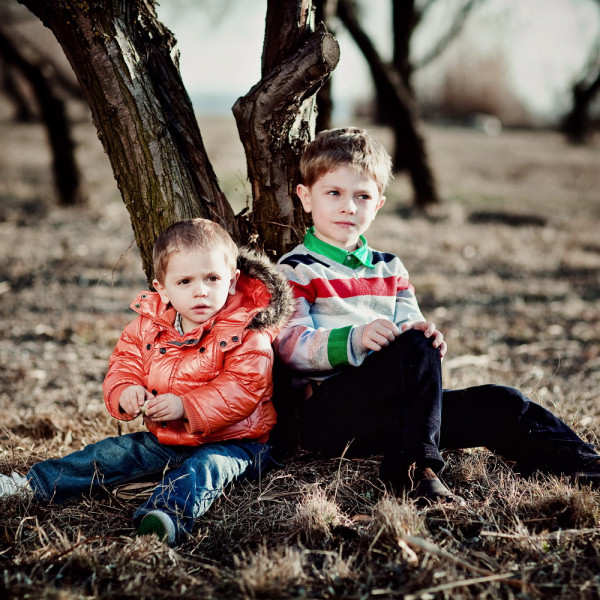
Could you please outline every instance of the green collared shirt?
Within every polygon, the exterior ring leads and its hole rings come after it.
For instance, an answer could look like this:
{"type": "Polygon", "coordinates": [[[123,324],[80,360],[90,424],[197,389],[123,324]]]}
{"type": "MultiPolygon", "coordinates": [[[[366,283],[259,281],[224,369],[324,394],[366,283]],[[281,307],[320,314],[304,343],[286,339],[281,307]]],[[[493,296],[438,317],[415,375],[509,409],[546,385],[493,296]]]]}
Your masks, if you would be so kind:
{"type": "Polygon", "coordinates": [[[370,268],[374,268],[372,261],[372,253],[368,246],[366,238],[362,234],[359,238],[359,246],[356,250],[349,252],[318,239],[314,234],[314,226],[307,230],[304,240],[304,244],[308,249],[325,256],[338,263],[353,269],[363,266],[370,268]]]}

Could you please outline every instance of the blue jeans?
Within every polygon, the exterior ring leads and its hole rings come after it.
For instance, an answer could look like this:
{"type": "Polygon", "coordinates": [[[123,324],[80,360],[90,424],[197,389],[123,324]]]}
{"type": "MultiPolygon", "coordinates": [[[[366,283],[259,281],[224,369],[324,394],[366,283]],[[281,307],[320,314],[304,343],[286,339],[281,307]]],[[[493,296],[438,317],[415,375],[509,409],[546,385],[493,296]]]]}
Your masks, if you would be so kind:
{"type": "Polygon", "coordinates": [[[560,419],[513,388],[496,385],[486,385],[457,390],[442,389],[440,352],[419,331],[409,330],[401,335],[389,346],[368,356],[361,367],[349,367],[318,385],[313,385],[313,396],[298,405],[300,445],[305,449],[319,451],[332,456],[340,455],[349,443],[348,455],[360,456],[376,454],[383,454],[380,471],[381,479],[396,484],[405,482],[409,465],[428,466],[439,472],[445,464],[439,449],[453,449],[484,446],[515,462],[520,473],[529,474],[537,470],[555,474],[567,474],[584,469],[587,464],[596,463],[600,457],[591,445],[584,442],[560,419]]]}
{"type": "Polygon", "coordinates": [[[51,459],[35,464],[27,475],[36,496],[40,499],[62,503],[105,486],[111,486],[161,477],[150,498],[134,512],[134,524],[138,524],[142,517],[151,510],[165,511],[173,520],[177,534],[191,532],[195,519],[205,513],[227,484],[243,476],[251,478],[258,477],[266,470],[270,461],[270,445],[250,440],[235,440],[212,443],[196,447],[162,445],[150,432],[137,432],[102,440],[59,459],[51,459]]]}

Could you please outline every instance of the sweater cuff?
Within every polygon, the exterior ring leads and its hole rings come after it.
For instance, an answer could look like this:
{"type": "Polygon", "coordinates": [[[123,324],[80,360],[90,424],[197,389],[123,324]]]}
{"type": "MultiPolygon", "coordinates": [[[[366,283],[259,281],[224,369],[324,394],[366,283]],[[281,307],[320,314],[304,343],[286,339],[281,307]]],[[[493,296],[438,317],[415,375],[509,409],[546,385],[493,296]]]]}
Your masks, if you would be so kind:
{"type": "Polygon", "coordinates": [[[327,355],[330,364],[333,368],[349,364],[348,347],[348,340],[351,332],[352,326],[341,327],[330,331],[327,342],[327,355]]]}
{"type": "Polygon", "coordinates": [[[362,337],[366,324],[353,327],[350,337],[350,364],[353,366],[360,366],[371,351],[371,350],[362,344],[362,337]]]}

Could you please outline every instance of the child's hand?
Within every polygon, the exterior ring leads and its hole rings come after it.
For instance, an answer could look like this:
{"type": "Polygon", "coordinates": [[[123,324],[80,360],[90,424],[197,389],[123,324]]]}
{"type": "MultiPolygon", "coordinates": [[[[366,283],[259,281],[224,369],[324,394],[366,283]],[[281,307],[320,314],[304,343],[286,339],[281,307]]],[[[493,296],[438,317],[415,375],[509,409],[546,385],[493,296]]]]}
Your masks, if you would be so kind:
{"type": "Polygon", "coordinates": [[[367,348],[374,351],[378,351],[387,346],[400,334],[400,331],[395,323],[386,319],[376,319],[364,327],[361,340],[363,345],[367,348]]]}
{"type": "Polygon", "coordinates": [[[169,421],[183,418],[185,414],[183,403],[180,397],[171,393],[167,393],[155,397],[146,405],[145,416],[154,421],[169,421]]]}
{"type": "Polygon", "coordinates": [[[122,409],[128,414],[133,417],[137,417],[141,413],[141,408],[147,400],[154,397],[151,393],[142,386],[138,385],[132,385],[123,391],[119,399],[119,403],[122,409]]]}
{"type": "Polygon", "coordinates": [[[434,323],[423,321],[425,322],[406,323],[402,324],[402,332],[412,329],[423,331],[426,338],[432,338],[432,344],[434,348],[439,348],[440,358],[443,359],[447,350],[447,345],[444,340],[443,335],[436,327],[434,323]]]}

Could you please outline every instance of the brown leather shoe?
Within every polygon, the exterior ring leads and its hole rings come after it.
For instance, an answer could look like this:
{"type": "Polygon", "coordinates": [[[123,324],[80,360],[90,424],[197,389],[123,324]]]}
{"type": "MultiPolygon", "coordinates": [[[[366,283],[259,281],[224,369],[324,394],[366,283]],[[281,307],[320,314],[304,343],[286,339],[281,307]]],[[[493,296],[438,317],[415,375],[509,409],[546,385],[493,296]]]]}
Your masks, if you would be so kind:
{"type": "Polygon", "coordinates": [[[418,504],[423,505],[429,505],[439,502],[461,506],[465,506],[466,503],[464,499],[450,491],[442,482],[431,468],[427,468],[415,469],[413,477],[413,487],[407,496],[418,504]]]}

